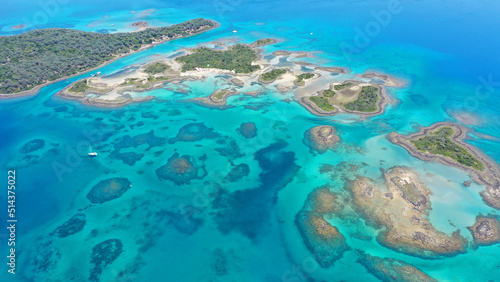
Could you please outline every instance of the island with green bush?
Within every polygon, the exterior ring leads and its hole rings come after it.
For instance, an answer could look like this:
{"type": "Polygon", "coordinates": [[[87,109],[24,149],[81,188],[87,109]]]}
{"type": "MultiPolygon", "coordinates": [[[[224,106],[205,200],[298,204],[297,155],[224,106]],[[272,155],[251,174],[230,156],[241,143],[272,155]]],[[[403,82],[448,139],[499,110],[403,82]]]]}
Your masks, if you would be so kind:
{"type": "Polygon", "coordinates": [[[377,115],[383,113],[385,106],[389,103],[389,99],[386,94],[384,88],[380,85],[372,83],[366,83],[359,81],[351,80],[333,84],[328,88],[318,92],[314,95],[307,97],[302,97],[300,101],[302,105],[306,107],[311,113],[322,116],[326,116],[341,113],[350,113],[367,116],[377,115]]]}
{"type": "Polygon", "coordinates": [[[164,42],[205,32],[219,26],[215,21],[199,18],[166,27],[150,28],[135,32],[106,34],[81,31],[72,29],[53,28],[30,31],[19,35],[0,37],[0,91],[2,97],[8,97],[33,94],[41,87],[59,80],[68,78],[104,65],[124,56],[143,50],[164,42]]]}
{"type": "Polygon", "coordinates": [[[205,47],[200,47],[192,50],[192,54],[187,55],[176,58],[177,61],[183,64],[182,71],[186,71],[207,68],[212,68],[233,71],[233,70],[237,73],[250,73],[260,68],[258,65],[252,65],[252,62],[258,59],[257,52],[248,45],[237,44],[223,51],[216,50],[205,47]]]}
{"type": "Polygon", "coordinates": [[[495,208],[500,209],[500,169],[493,160],[490,159],[477,148],[463,141],[467,137],[468,129],[458,124],[446,122],[441,122],[422,129],[418,132],[407,136],[393,132],[389,136],[390,141],[405,148],[410,154],[424,161],[435,161],[467,171],[474,181],[487,187],[481,194],[486,203],[495,208]]]}
{"type": "Polygon", "coordinates": [[[299,75],[298,74],[297,78],[294,83],[298,86],[302,86],[305,85],[305,81],[314,78],[316,75],[313,73],[304,73],[299,75]]]}

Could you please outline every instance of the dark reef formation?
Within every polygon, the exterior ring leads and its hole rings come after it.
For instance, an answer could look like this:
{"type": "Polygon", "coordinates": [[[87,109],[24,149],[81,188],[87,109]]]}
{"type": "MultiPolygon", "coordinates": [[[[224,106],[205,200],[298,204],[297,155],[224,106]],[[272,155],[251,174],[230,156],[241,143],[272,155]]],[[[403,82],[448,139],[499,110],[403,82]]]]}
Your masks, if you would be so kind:
{"type": "Polygon", "coordinates": [[[257,129],[255,123],[251,122],[247,122],[241,124],[237,131],[239,133],[246,138],[249,139],[253,138],[257,136],[257,129]]]}
{"type": "Polygon", "coordinates": [[[291,181],[297,172],[299,168],[295,163],[295,153],[290,151],[285,151],[287,143],[282,140],[256,152],[255,157],[262,171],[259,176],[260,177],[261,185],[255,188],[235,191],[230,193],[224,190],[222,190],[212,204],[215,211],[214,218],[220,232],[224,234],[232,232],[238,232],[253,240],[257,240],[258,236],[269,223],[271,211],[275,204],[277,199],[277,193],[291,181]]]}
{"type": "Polygon", "coordinates": [[[218,137],[218,134],[214,132],[212,128],[206,127],[204,123],[190,123],[181,127],[176,137],[169,139],[168,141],[171,145],[179,141],[190,142],[199,141],[203,139],[214,139],[218,137]]]}
{"type": "Polygon", "coordinates": [[[26,154],[31,153],[35,151],[43,148],[45,144],[45,141],[41,139],[34,139],[24,144],[20,151],[22,152],[20,153],[26,154]]]}
{"type": "Polygon", "coordinates": [[[99,276],[101,275],[103,268],[115,261],[118,256],[123,252],[123,245],[121,241],[117,239],[109,239],[105,241],[98,244],[93,247],[91,257],[90,263],[94,266],[90,272],[89,281],[99,281],[99,276]]]}
{"type": "Polygon", "coordinates": [[[411,265],[399,260],[388,258],[383,258],[372,256],[366,254],[361,256],[357,261],[361,264],[371,273],[375,276],[382,281],[393,282],[405,281],[418,282],[438,282],[419,269],[411,265]]]}
{"type": "Polygon", "coordinates": [[[61,238],[64,238],[79,232],[83,229],[86,223],[85,216],[85,214],[81,213],[80,213],[74,216],[70,219],[58,227],[53,233],[57,236],[61,238]]]}
{"type": "Polygon", "coordinates": [[[155,171],[159,179],[168,180],[173,181],[177,185],[189,184],[191,180],[196,179],[201,179],[206,176],[207,173],[204,165],[197,165],[196,160],[192,157],[188,155],[179,156],[179,153],[174,153],[168,160],[166,164],[160,167],[155,171]]]}
{"type": "Polygon", "coordinates": [[[326,152],[329,149],[333,148],[337,143],[340,139],[336,134],[335,128],[331,126],[324,125],[322,126],[317,126],[310,129],[305,132],[303,141],[305,145],[309,147],[313,151],[322,154],[326,152]]]}
{"type": "Polygon", "coordinates": [[[229,159],[234,159],[243,156],[236,140],[230,137],[225,137],[217,139],[217,144],[219,144],[223,146],[215,149],[220,155],[228,158],[229,159]]]}
{"type": "Polygon", "coordinates": [[[303,239],[306,246],[313,255],[320,266],[326,268],[332,266],[336,261],[340,259],[349,248],[344,237],[337,228],[324,219],[325,217],[331,215],[336,212],[338,208],[335,201],[336,197],[327,187],[321,187],[310,193],[304,206],[301,211],[297,214],[295,223],[303,239]]]}
{"type": "Polygon", "coordinates": [[[93,203],[102,203],[121,197],[127,190],[131,188],[131,182],[126,178],[112,178],[103,180],[96,184],[87,195],[87,198],[93,203]]]}

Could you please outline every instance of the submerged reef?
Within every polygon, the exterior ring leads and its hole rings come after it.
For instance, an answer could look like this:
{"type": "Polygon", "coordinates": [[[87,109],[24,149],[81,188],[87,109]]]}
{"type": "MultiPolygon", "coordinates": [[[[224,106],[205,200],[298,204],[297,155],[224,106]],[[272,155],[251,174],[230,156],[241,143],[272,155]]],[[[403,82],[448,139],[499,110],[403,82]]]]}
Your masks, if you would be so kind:
{"type": "Polygon", "coordinates": [[[217,144],[219,144],[223,146],[215,149],[220,155],[228,158],[229,159],[233,159],[238,158],[243,156],[244,154],[241,153],[241,150],[238,144],[234,138],[230,137],[222,137],[217,140],[217,144]]]}
{"type": "Polygon", "coordinates": [[[105,241],[98,244],[93,247],[91,257],[90,263],[94,266],[90,272],[89,281],[99,281],[99,277],[102,272],[103,268],[115,261],[118,256],[123,252],[123,245],[121,241],[117,239],[109,239],[105,241]]]}
{"type": "Polygon", "coordinates": [[[468,228],[471,232],[473,236],[475,245],[481,246],[492,245],[500,242],[500,222],[498,218],[493,216],[477,216],[476,221],[474,225],[468,228]]]}
{"type": "Polygon", "coordinates": [[[200,122],[201,123],[190,123],[183,126],[179,129],[177,136],[168,140],[169,144],[173,144],[179,141],[190,142],[199,141],[203,139],[214,139],[218,137],[218,134],[214,132],[212,128],[206,127],[204,123],[200,122]]]}
{"type": "Polygon", "coordinates": [[[135,162],[141,160],[144,154],[140,153],[130,152],[126,152],[122,153],[120,150],[130,148],[135,148],[146,143],[148,146],[147,150],[157,146],[163,146],[165,143],[165,139],[160,137],[155,136],[154,131],[152,130],[147,133],[141,134],[131,137],[127,135],[122,138],[114,144],[114,149],[111,153],[110,156],[115,159],[120,159],[126,164],[131,166],[135,164],[135,162]]]}
{"type": "Polygon", "coordinates": [[[310,129],[305,132],[303,141],[305,145],[309,147],[313,151],[322,154],[326,152],[329,149],[333,148],[337,143],[341,139],[336,135],[336,131],[334,127],[326,125],[321,126],[317,126],[310,129]]]}
{"type": "Polygon", "coordinates": [[[196,179],[202,179],[207,173],[204,165],[197,165],[197,164],[194,158],[188,155],[179,156],[179,153],[174,153],[168,160],[166,164],[160,167],[155,171],[159,179],[169,180],[174,182],[176,186],[177,185],[189,184],[191,180],[196,179]]]}
{"type": "Polygon", "coordinates": [[[356,261],[361,264],[371,273],[375,276],[382,281],[393,282],[405,281],[418,282],[437,282],[437,281],[419,269],[413,266],[402,261],[390,258],[382,258],[365,254],[356,261]]]}
{"type": "Polygon", "coordinates": [[[237,131],[239,133],[246,138],[249,139],[253,138],[257,136],[257,129],[255,123],[251,122],[247,122],[241,124],[237,131]]]}
{"type": "Polygon", "coordinates": [[[269,224],[271,211],[277,200],[277,193],[291,181],[297,172],[299,168],[295,163],[295,153],[290,151],[285,150],[287,143],[284,141],[280,141],[271,145],[256,152],[255,157],[262,171],[259,175],[261,184],[258,187],[230,192],[223,190],[217,196],[212,203],[213,209],[215,210],[214,219],[220,232],[224,234],[232,232],[238,232],[253,240],[257,240],[259,235],[269,224]]]}
{"type": "Polygon", "coordinates": [[[409,168],[395,167],[384,173],[385,187],[381,187],[367,178],[359,178],[351,183],[349,187],[354,199],[354,204],[362,213],[368,222],[374,226],[381,229],[377,237],[378,241],[383,245],[396,251],[424,258],[437,258],[445,256],[453,256],[466,251],[467,241],[460,234],[458,230],[450,236],[434,228],[427,219],[428,211],[431,207],[429,202],[430,190],[421,183],[417,175],[409,168]]]}
{"type": "Polygon", "coordinates": [[[323,187],[316,190],[310,193],[302,210],[296,215],[295,223],[301,235],[306,246],[313,255],[320,266],[326,268],[332,266],[336,261],[340,259],[349,248],[344,237],[335,226],[331,225],[325,218],[335,212],[338,208],[335,202],[336,196],[330,192],[329,188],[323,187]]]}
{"type": "Polygon", "coordinates": [[[102,203],[121,197],[125,192],[131,188],[131,182],[126,178],[112,178],[103,180],[96,184],[87,195],[87,198],[93,203],[102,203]]]}
{"type": "Polygon", "coordinates": [[[231,171],[226,175],[224,179],[230,182],[236,182],[240,180],[244,177],[248,176],[250,169],[249,165],[243,163],[232,167],[231,171]]]}
{"type": "Polygon", "coordinates": [[[53,233],[57,236],[61,238],[64,238],[79,232],[83,229],[86,223],[85,216],[85,214],[81,213],[80,213],[74,216],[70,219],[58,227],[53,233]]]}
{"type": "Polygon", "coordinates": [[[45,141],[41,139],[34,139],[24,144],[20,151],[21,153],[26,154],[31,153],[35,151],[43,148],[45,144],[45,141]]]}

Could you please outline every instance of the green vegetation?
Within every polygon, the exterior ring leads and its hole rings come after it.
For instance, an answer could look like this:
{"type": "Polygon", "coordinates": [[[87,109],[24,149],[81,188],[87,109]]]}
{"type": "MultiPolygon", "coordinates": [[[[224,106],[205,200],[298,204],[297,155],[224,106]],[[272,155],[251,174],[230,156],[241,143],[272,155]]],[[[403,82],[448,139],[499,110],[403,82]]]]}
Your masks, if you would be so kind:
{"type": "Polygon", "coordinates": [[[314,74],[312,73],[304,73],[297,76],[297,78],[296,83],[301,84],[302,84],[305,82],[303,81],[314,77],[314,74]]]}
{"type": "Polygon", "coordinates": [[[87,85],[87,79],[86,79],[79,81],[73,84],[73,86],[68,89],[69,92],[78,93],[84,93],[87,89],[91,88],[87,85]]]}
{"type": "Polygon", "coordinates": [[[165,81],[169,79],[169,77],[161,76],[149,76],[147,79],[148,82],[152,82],[155,83],[153,82],[165,81]]]}
{"type": "Polygon", "coordinates": [[[318,107],[324,111],[329,112],[335,110],[335,107],[329,103],[328,99],[324,98],[326,97],[316,96],[311,96],[313,97],[309,97],[310,101],[311,101],[317,105],[318,107]]]}
{"type": "Polygon", "coordinates": [[[330,89],[326,89],[328,90],[323,90],[322,93],[323,96],[329,98],[330,98],[334,97],[335,93],[336,92],[330,89]]]}
{"type": "Polygon", "coordinates": [[[164,63],[159,62],[155,62],[157,63],[154,63],[147,65],[143,72],[145,72],[152,75],[160,73],[162,73],[167,69],[170,67],[164,63]]]}
{"type": "Polygon", "coordinates": [[[348,87],[352,86],[353,84],[349,82],[345,83],[344,83],[336,85],[334,87],[335,90],[341,90],[348,87]]]}
{"type": "Polygon", "coordinates": [[[214,98],[218,100],[221,100],[223,96],[227,93],[227,90],[222,90],[213,95],[214,98]]]}
{"type": "Polygon", "coordinates": [[[257,47],[270,44],[274,44],[276,41],[274,39],[268,38],[264,38],[266,39],[260,39],[253,43],[252,45],[256,47],[257,47]]]}
{"type": "Polygon", "coordinates": [[[155,28],[148,28],[139,32],[107,34],[95,33],[69,29],[53,28],[30,31],[19,35],[0,37],[0,93],[15,93],[28,90],[38,85],[94,68],[120,55],[129,53],[154,42],[159,42],[199,33],[215,26],[215,22],[200,18],[167,27],[155,28]]]}
{"type": "Polygon", "coordinates": [[[426,136],[421,138],[417,140],[410,140],[419,151],[431,153],[449,157],[461,164],[479,170],[484,170],[485,167],[483,163],[477,159],[470,153],[464,148],[451,140],[450,137],[454,132],[453,128],[448,127],[444,127],[426,136]]]}
{"type": "Polygon", "coordinates": [[[344,107],[349,110],[353,111],[366,112],[373,112],[377,110],[378,93],[378,88],[373,86],[364,86],[361,91],[356,101],[350,102],[345,104],[344,107]]]}
{"type": "Polygon", "coordinates": [[[268,72],[265,73],[260,76],[261,80],[264,81],[268,82],[269,81],[273,81],[279,77],[281,75],[285,74],[287,70],[283,69],[273,69],[272,71],[268,72]]]}
{"type": "Polygon", "coordinates": [[[260,68],[259,66],[250,64],[258,58],[257,53],[247,45],[238,44],[231,47],[226,51],[220,51],[202,47],[195,49],[193,54],[179,57],[175,60],[179,62],[183,63],[182,71],[188,71],[197,68],[208,68],[206,67],[229,70],[234,70],[238,73],[249,73],[260,68]]]}

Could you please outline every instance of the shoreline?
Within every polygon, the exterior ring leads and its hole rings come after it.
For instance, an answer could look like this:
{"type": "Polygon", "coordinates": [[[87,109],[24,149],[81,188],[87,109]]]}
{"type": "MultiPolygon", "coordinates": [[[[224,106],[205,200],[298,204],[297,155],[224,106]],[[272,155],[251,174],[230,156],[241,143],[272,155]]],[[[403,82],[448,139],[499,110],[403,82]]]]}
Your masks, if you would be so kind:
{"type": "Polygon", "coordinates": [[[407,150],[411,155],[421,160],[437,162],[463,170],[477,183],[487,187],[480,194],[484,201],[493,208],[500,209],[500,169],[494,160],[493,160],[476,147],[463,141],[467,139],[467,134],[470,130],[460,125],[449,122],[439,122],[427,127],[421,128],[419,132],[408,135],[403,135],[393,132],[388,135],[388,138],[392,143],[400,146],[407,150]],[[450,136],[450,140],[463,147],[472,155],[484,164],[485,168],[483,172],[470,167],[461,164],[450,158],[445,156],[425,153],[418,150],[410,141],[424,137],[442,127],[451,127],[455,132],[450,136]]]}
{"type": "Polygon", "coordinates": [[[71,75],[67,76],[51,81],[38,85],[33,88],[32,89],[20,92],[9,94],[0,93],[0,100],[5,99],[9,99],[35,95],[44,87],[49,85],[81,75],[98,69],[108,65],[120,59],[128,56],[151,48],[169,41],[190,37],[196,35],[210,31],[219,27],[221,24],[213,20],[211,20],[214,24],[214,26],[200,32],[177,38],[168,40],[163,40],[158,42],[154,42],[148,45],[143,46],[137,50],[133,51],[129,53],[122,54],[96,67],[71,75]]]}

